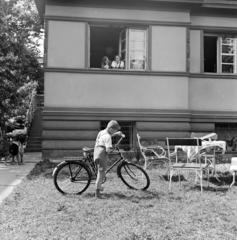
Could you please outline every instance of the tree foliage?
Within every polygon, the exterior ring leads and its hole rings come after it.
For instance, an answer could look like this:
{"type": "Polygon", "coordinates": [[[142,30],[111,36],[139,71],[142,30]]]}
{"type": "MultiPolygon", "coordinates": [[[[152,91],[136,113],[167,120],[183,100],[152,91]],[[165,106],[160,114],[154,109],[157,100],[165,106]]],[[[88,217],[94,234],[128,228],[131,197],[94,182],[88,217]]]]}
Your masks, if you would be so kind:
{"type": "Polygon", "coordinates": [[[36,82],[41,81],[43,77],[42,70],[37,60],[39,53],[37,39],[40,39],[42,34],[41,27],[42,27],[33,0],[0,0],[0,124],[3,125],[6,119],[17,114],[17,109],[20,109],[25,104],[25,91],[22,95],[22,88],[26,88],[30,92],[35,86],[36,82]]]}

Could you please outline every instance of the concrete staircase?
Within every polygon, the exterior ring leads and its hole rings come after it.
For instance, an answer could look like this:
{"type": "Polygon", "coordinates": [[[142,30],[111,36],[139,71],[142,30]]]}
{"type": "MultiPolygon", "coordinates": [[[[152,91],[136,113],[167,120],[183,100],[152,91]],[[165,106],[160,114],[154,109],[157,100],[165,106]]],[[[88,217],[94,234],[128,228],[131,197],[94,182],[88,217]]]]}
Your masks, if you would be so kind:
{"type": "Polygon", "coordinates": [[[29,137],[26,149],[26,152],[39,152],[43,149],[41,147],[42,137],[41,139],[42,131],[42,111],[44,104],[44,95],[40,94],[41,95],[37,95],[36,102],[37,100],[37,108],[34,114],[34,117],[30,131],[29,137]]]}
{"type": "Polygon", "coordinates": [[[26,149],[26,152],[40,152],[41,150],[41,137],[31,137],[30,135],[30,139],[29,137],[26,149]]]}

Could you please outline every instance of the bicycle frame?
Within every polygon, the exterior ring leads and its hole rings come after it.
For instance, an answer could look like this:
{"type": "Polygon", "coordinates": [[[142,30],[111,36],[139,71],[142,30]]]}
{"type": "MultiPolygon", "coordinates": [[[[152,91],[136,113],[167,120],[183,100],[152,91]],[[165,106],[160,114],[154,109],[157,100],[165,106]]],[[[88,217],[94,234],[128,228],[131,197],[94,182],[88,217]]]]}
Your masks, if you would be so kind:
{"type": "Polygon", "coordinates": [[[120,158],[113,163],[106,171],[105,174],[106,174],[115,166],[119,163],[121,162],[122,164],[123,161],[127,161],[121,156],[121,152],[119,150],[120,158]]]}
{"type": "MultiPolygon", "coordinates": [[[[121,136],[117,143],[115,145],[115,150],[117,150],[117,152],[116,153],[120,155],[120,158],[113,163],[106,171],[105,174],[106,174],[111,171],[111,169],[119,163],[121,162],[121,163],[125,161],[126,161],[122,155],[122,154],[118,146],[119,146],[120,143],[124,137],[125,136],[121,136]]],[[[89,161],[88,162],[91,167],[92,163],[91,162],[93,161],[92,156],[89,152],[87,158],[91,158],[87,160],[89,161]]],[[[94,168],[92,167],[90,168],[94,171],[94,168]]],[[[97,172],[95,172],[93,173],[97,174],[97,172]]]]}

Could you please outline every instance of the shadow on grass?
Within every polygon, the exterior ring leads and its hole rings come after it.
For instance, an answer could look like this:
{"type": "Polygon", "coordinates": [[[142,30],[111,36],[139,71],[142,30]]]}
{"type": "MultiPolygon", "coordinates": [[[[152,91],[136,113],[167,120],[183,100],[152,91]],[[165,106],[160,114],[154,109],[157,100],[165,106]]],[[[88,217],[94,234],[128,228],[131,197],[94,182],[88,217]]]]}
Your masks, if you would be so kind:
{"type": "MultiPolygon", "coordinates": [[[[229,185],[231,184],[233,180],[233,176],[229,174],[228,175],[226,174],[224,175],[217,175],[217,177],[210,177],[209,181],[211,181],[209,182],[218,186],[229,185]]],[[[237,178],[236,179],[237,181],[237,178]]]]}
{"type": "MultiPolygon", "coordinates": [[[[229,186],[223,187],[203,186],[203,191],[208,192],[220,192],[224,193],[228,191],[229,190],[229,186]]],[[[189,188],[192,190],[197,190],[201,191],[201,190],[200,186],[197,185],[189,188]]]]}
{"type": "MultiPolygon", "coordinates": [[[[134,191],[134,195],[133,193],[125,194],[127,193],[116,192],[102,193],[102,198],[105,199],[112,199],[116,200],[118,199],[123,200],[127,200],[133,202],[139,202],[140,200],[144,200],[161,199],[159,198],[165,194],[163,193],[154,192],[148,191],[134,191]]],[[[86,198],[94,198],[96,194],[92,193],[86,193],[82,195],[86,198]]]]}
{"type": "MultiPolygon", "coordinates": [[[[179,178],[178,175],[173,175],[172,178],[172,182],[179,182],[179,178]]],[[[164,175],[160,176],[160,178],[166,181],[169,181],[169,175],[164,175]]],[[[187,181],[183,175],[180,175],[180,181],[187,181]]]]}
{"type": "Polygon", "coordinates": [[[57,163],[51,162],[48,160],[47,162],[46,160],[44,161],[38,162],[32,170],[28,175],[27,178],[28,180],[32,180],[40,176],[42,176],[46,178],[52,178],[52,174],[54,169],[57,165],[57,163]]]}

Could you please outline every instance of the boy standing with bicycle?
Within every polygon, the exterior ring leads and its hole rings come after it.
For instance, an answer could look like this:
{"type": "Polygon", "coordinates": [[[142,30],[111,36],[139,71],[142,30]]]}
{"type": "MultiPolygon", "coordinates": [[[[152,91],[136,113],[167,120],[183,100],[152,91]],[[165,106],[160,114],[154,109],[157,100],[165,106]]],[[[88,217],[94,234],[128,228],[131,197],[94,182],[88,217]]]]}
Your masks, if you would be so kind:
{"type": "Polygon", "coordinates": [[[117,121],[113,120],[111,120],[107,125],[107,127],[99,132],[96,139],[94,151],[94,160],[97,166],[98,171],[97,173],[96,186],[96,190],[95,197],[100,198],[101,198],[101,191],[103,190],[101,186],[102,182],[105,177],[105,173],[107,165],[108,157],[108,153],[112,152],[113,151],[112,140],[112,136],[117,135],[121,135],[122,133],[117,131],[121,130],[120,129],[120,127],[117,121]]]}

